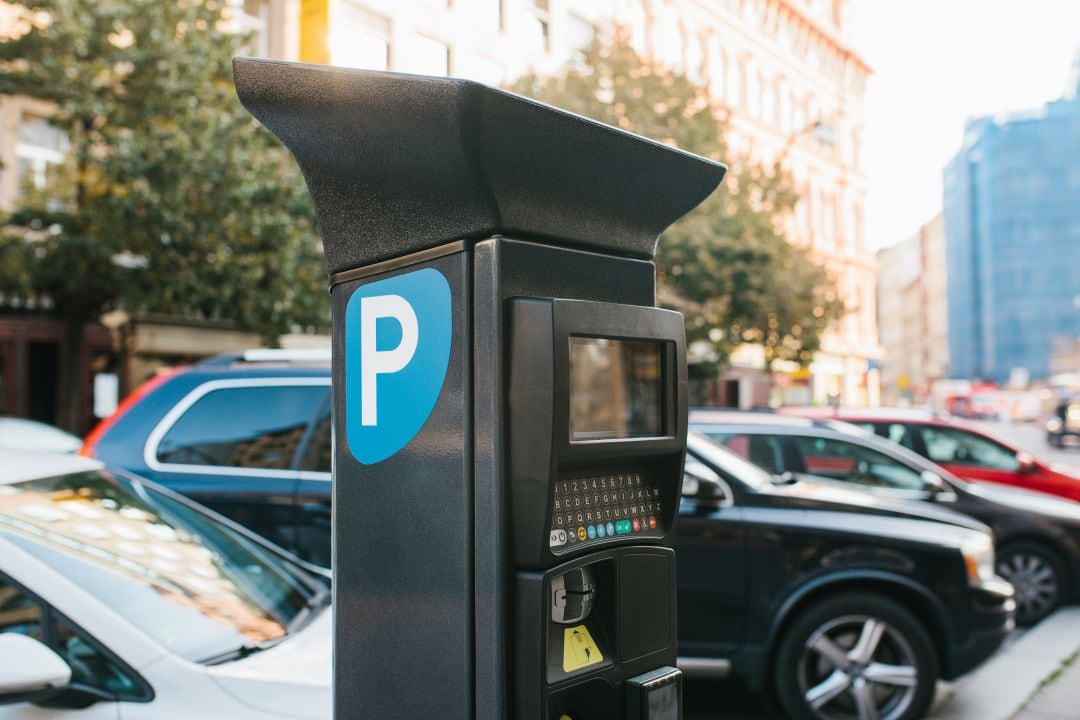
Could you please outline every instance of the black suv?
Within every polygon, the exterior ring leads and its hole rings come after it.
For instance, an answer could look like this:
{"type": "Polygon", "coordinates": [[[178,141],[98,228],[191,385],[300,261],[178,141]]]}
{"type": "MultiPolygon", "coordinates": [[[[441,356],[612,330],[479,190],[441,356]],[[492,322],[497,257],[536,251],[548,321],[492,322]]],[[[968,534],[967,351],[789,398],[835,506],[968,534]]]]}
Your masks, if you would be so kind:
{"type": "Polygon", "coordinates": [[[1062,604],[1080,601],[1080,504],[1041,493],[1006,486],[965,482],[922,456],[853,425],[831,420],[817,421],[780,415],[702,410],[690,412],[690,427],[772,473],[810,479],[840,488],[855,489],[889,499],[916,501],[926,508],[945,508],[974,518],[992,528],[998,548],[997,572],[1016,587],[1019,623],[1034,624],[1062,604]]]}
{"type": "Polygon", "coordinates": [[[771,687],[789,717],[822,720],[875,717],[887,720],[910,720],[923,716],[933,697],[936,678],[952,679],[972,669],[993,653],[1013,626],[1012,586],[994,575],[993,545],[985,525],[948,511],[888,500],[808,482],[783,482],[699,435],[691,434],[675,544],[678,567],[679,665],[688,676],[731,677],[758,691],[771,687]]]}
{"type": "Polygon", "coordinates": [[[127,397],[115,413],[90,433],[80,452],[149,479],[193,498],[310,562],[326,567],[330,566],[331,438],[330,409],[330,368],[328,352],[258,350],[239,355],[224,356],[155,377],[127,397]]]}

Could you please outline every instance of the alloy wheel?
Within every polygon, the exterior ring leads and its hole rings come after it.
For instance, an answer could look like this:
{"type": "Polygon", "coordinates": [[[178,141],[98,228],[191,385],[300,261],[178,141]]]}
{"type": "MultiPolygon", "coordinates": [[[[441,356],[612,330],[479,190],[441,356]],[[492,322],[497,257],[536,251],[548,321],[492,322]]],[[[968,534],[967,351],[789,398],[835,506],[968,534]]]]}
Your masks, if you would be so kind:
{"type": "Polygon", "coordinates": [[[850,615],[832,620],[818,628],[806,641],[799,664],[798,673],[799,686],[808,709],[820,720],[894,720],[903,716],[914,701],[919,680],[915,654],[909,642],[898,630],[882,620],[868,615],[850,615]]]}
{"type": "Polygon", "coordinates": [[[1025,624],[1037,621],[1056,607],[1060,597],[1060,580],[1057,569],[1047,558],[1038,552],[1026,550],[1018,550],[1002,555],[997,564],[997,573],[1014,586],[1018,621],[1025,624]]]}

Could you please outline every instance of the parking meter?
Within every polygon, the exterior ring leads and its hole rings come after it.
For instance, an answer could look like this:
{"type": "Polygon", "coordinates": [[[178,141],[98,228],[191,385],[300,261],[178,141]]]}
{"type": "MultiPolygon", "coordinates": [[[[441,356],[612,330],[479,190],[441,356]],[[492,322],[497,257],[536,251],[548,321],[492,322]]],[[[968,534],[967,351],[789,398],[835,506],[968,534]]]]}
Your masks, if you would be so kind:
{"type": "Polygon", "coordinates": [[[658,233],[712,192],[723,177],[723,166],[499,90],[467,81],[239,59],[234,72],[240,100],[294,153],[313,197],[330,276],[333,317],[333,523],[335,716],[339,718],[493,718],[594,720],[680,718],[681,678],[675,667],[675,563],[670,541],[678,498],[686,432],[686,356],[681,315],[655,307],[654,250],[658,233]]]}

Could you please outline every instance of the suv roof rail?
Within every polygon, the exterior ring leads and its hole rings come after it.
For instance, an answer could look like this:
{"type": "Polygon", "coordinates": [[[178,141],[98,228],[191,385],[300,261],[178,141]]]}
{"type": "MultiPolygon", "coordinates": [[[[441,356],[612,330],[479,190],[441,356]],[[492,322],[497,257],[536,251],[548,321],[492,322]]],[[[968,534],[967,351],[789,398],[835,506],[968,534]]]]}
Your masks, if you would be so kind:
{"type": "Polygon", "coordinates": [[[310,348],[306,349],[251,349],[244,352],[241,359],[246,362],[295,362],[312,361],[329,362],[331,358],[331,352],[329,348],[310,348]]]}
{"type": "Polygon", "coordinates": [[[227,353],[208,358],[197,364],[201,366],[226,366],[243,362],[255,363],[262,362],[331,362],[331,353],[329,349],[262,349],[250,349],[241,353],[227,353]]]}

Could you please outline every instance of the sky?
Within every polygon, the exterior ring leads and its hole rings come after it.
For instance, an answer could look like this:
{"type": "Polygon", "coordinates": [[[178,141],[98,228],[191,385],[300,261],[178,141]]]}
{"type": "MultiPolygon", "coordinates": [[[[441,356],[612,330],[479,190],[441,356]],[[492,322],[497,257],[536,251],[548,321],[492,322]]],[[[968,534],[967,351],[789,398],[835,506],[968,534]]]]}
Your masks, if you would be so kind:
{"type": "Polygon", "coordinates": [[[854,26],[854,45],[874,71],[868,82],[865,103],[864,165],[868,180],[866,216],[866,244],[872,251],[908,237],[941,210],[942,168],[961,146],[965,119],[1012,110],[1034,109],[1062,95],[1080,39],[1080,0],[860,0],[854,26]]]}

